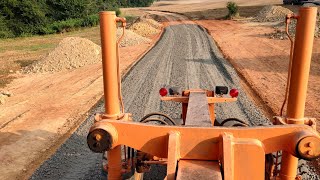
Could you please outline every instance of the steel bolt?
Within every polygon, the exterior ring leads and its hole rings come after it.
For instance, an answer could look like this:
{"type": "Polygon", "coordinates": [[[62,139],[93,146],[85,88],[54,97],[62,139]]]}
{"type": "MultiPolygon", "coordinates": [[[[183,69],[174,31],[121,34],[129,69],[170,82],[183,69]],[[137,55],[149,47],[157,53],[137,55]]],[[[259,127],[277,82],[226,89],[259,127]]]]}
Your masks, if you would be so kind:
{"type": "Polygon", "coordinates": [[[313,151],[312,150],[308,150],[307,153],[308,155],[312,156],[313,155],[313,151]]]}
{"type": "Polygon", "coordinates": [[[308,147],[313,148],[314,147],[314,143],[313,142],[309,142],[308,145],[308,147]]]}
{"type": "Polygon", "coordinates": [[[103,137],[99,134],[97,134],[94,136],[96,141],[100,141],[102,138],[103,137]]]}

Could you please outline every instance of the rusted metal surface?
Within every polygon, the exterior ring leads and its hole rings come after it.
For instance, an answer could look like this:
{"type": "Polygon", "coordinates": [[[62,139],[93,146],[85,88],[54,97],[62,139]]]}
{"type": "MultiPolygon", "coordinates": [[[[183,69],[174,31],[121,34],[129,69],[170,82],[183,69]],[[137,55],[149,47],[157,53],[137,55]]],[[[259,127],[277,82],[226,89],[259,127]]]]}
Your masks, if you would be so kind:
{"type": "MultiPolygon", "coordinates": [[[[299,11],[299,15],[297,20],[297,24],[292,64],[290,83],[288,100],[287,111],[287,118],[297,119],[299,121],[291,121],[286,123],[304,124],[304,115],[306,98],[310,67],[312,52],[317,10],[317,8],[313,7],[302,7],[299,11]]],[[[295,179],[297,173],[298,159],[291,155],[286,152],[284,152],[282,156],[282,163],[281,167],[280,176],[282,179],[291,180],[295,179]]]]}
{"type": "Polygon", "coordinates": [[[208,107],[207,96],[205,91],[199,92],[190,92],[188,104],[188,108],[187,113],[185,125],[190,126],[196,126],[209,127],[213,126],[210,119],[210,115],[208,107]]]}
{"type": "Polygon", "coordinates": [[[188,160],[180,160],[178,164],[177,178],[175,179],[180,180],[198,180],[207,179],[218,180],[222,180],[222,176],[220,168],[219,163],[218,161],[208,161],[188,160]]]}

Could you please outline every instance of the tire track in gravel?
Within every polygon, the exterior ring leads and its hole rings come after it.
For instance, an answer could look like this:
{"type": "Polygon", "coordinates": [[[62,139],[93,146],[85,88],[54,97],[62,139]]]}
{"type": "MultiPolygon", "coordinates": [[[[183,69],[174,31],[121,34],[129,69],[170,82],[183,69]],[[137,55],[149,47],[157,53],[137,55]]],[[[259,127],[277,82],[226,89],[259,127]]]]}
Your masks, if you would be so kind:
{"type": "MultiPolygon", "coordinates": [[[[158,92],[159,89],[165,85],[168,87],[173,86],[183,89],[193,88],[214,89],[216,85],[224,85],[230,88],[237,88],[241,91],[237,102],[225,104],[215,104],[215,110],[217,115],[217,119],[224,119],[234,117],[247,121],[252,125],[258,125],[260,124],[269,125],[270,123],[260,110],[257,108],[242,90],[240,85],[238,76],[233,68],[223,57],[215,43],[202,27],[194,24],[181,24],[166,27],[161,39],[132,69],[123,80],[122,87],[126,112],[132,113],[134,120],[138,121],[143,116],[151,112],[164,112],[174,118],[180,118],[181,107],[178,103],[166,102],[160,102],[158,92]]],[[[92,114],[65,143],[60,148],[50,159],[43,163],[41,167],[35,171],[31,179],[97,179],[101,178],[101,165],[102,155],[91,152],[86,144],[86,137],[93,120],[92,114]]],[[[161,179],[163,172],[163,168],[145,176],[149,179],[161,179]]],[[[104,107],[101,105],[91,113],[99,112],[103,112],[104,107]]],[[[316,179],[315,173],[309,172],[307,178],[310,179],[316,179]]],[[[166,15],[168,19],[180,18],[178,15],[172,16],[166,15]]]]}

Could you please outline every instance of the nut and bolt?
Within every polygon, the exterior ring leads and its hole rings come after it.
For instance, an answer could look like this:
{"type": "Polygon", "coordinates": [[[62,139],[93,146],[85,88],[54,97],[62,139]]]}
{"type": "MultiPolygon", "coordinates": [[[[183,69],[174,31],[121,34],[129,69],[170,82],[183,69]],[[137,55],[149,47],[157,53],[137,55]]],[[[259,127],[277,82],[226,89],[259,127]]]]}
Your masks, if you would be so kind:
{"type": "Polygon", "coordinates": [[[314,143],[313,142],[309,142],[308,145],[308,147],[313,148],[314,147],[314,143]]]}
{"type": "Polygon", "coordinates": [[[312,150],[308,150],[307,153],[308,155],[312,156],[313,155],[313,151],[312,150]]]}
{"type": "Polygon", "coordinates": [[[102,138],[103,137],[99,134],[96,134],[94,137],[96,141],[100,141],[102,138]]]}

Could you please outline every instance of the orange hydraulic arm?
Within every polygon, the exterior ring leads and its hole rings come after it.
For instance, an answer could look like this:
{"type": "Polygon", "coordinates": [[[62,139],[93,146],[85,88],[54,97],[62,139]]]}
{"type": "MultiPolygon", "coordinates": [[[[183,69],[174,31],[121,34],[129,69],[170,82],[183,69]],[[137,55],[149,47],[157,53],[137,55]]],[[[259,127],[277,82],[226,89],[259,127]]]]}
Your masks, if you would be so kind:
{"type": "MultiPolygon", "coordinates": [[[[287,124],[304,124],[304,114],[306,98],[310,67],[314,35],[316,20],[317,8],[313,7],[306,7],[300,8],[299,15],[295,18],[297,18],[297,24],[295,40],[292,63],[291,76],[290,81],[288,101],[287,110],[287,114],[285,120],[287,124]]],[[[284,152],[282,156],[282,162],[280,175],[282,179],[294,180],[297,173],[298,159],[294,157],[286,152],[284,152]]]]}
{"type": "MultiPolygon", "coordinates": [[[[167,165],[167,179],[184,179],[186,172],[200,172],[207,173],[204,178],[212,178],[229,180],[238,179],[265,179],[266,165],[265,155],[273,152],[284,151],[283,155],[280,174],[276,179],[296,179],[297,158],[309,160],[320,157],[320,138],[318,132],[312,128],[315,124],[313,120],[304,117],[304,110],[311,55],[316,12],[316,8],[306,7],[300,9],[298,19],[296,41],[293,57],[288,100],[288,112],[286,117],[276,117],[274,123],[279,126],[257,127],[217,127],[163,126],[148,125],[131,121],[129,114],[120,111],[121,99],[118,73],[117,69],[116,30],[117,21],[125,21],[116,17],[114,12],[100,12],[104,84],[105,102],[106,109],[105,114],[97,115],[95,123],[91,128],[87,138],[88,147],[93,151],[101,153],[108,150],[108,179],[121,179],[122,164],[121,159],[121,144],[150,155],[148,162],[167,165]],[[193,168],[193,171],[187,171],[188,167],[193,168]]],[[[229,98],[213,97],[212,93],[204,90],[186,90],[183,96],[163,97],[162,100],[168,100],[182,103],[184,118],[188,121],[197,121],[199,117],[214,124],[213,102],[232,102],[237,98],[229,98]]],[[[187,174],[188,177],[195,174],[187,174]]]]}

